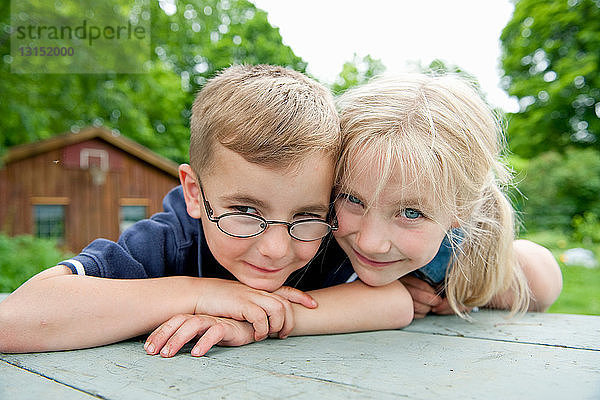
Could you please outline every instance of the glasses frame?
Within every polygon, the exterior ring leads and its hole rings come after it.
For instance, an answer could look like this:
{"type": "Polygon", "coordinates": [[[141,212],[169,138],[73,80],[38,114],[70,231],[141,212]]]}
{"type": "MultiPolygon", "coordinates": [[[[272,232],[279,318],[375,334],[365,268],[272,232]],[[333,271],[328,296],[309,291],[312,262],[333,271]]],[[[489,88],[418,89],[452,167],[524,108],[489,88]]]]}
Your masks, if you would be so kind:
{"type": "Polygon", "coordinates": [[[214,218],[214,211],[207,200],[201,184],[197,183],[201,193],[202,199],[208,219],[212,222],[216,224],[219,230],[229,236],[237,238],[248,238],[255,237],[265,232],[270,225],[286,225],[288,234],[294,239],[303,242],[310,242],[323,239],[325,237],[330,233],[338,230],[338,224],[332,206],[329,214],[334,216],[331,223],[319,218],[308,218],[291,222],[276,220],[268,220],[260,216],[254,214],[241,212],[228,212],[214,218]],[[261,231],[251,235],[236,235],[226,231],[220,226],[219,222],[222,218],[239,215],[252,218],[262,222],[264,227],[261,231]],[[308,240],[299,238],[293,235],[292,232],[293,227],[299,224],[309,222],[312,221],[317,221],[329,227],[329,231],[322,237],[315,239],[308,240]]]}

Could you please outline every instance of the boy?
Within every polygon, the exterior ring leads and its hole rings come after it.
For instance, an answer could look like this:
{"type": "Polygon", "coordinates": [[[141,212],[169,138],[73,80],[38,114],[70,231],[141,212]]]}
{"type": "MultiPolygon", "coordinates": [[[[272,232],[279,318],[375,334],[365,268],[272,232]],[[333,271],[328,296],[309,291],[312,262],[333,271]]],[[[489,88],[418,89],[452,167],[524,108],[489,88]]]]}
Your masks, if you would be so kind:
{"type": "MultiPolygon", "coordinates": [[[[322,238],[335,228],[327,222],[334,166],[339,150],[339,124],[332,97],[327,89],[297,72],[274,66],[233,66],[209,81],[194,102],[191,124],[190,165],[180,166],[181,187],[169,192],[164,201],[165,211],[134,225],[116,243],[101,239],[94,241],[79,255],[33,277],[0,304],[0,352],[19,352],[70,349],[102,345],[145,334],[175,315],[198,316],[209,327],[215,326],[222,344],[242,344],[236,341],[228,342],[222,323],[241,328],[254,335],[242,341],[260,340],[270,333],[285,337],[293,327],[295,317],[307,320],[304,311],[316,306],[310,296],[288,287],[280,288],[291,274],[306,265],[317,252],[322,238]],[[288,300],[305,306],[292,308],[288,300]],[[231,318],[221,320],[212,316],[231,318]]],[[[334,297],[326,293],[316,293],[325,307],[297,333],[316,333],[390,327],[379,323],[359,326],[343,312],[337,324],[324,311],[335,304],[334,297]]],[[[372,293],[386,295],[386,288],[376,288],[372,293]]],[[[355,298],[359,305],[364,304],[357,291],[355,298]]],[[[365,290],[364,285],[357,283],[350,286],[365,290]]],[[[149,344],[148,353],[155,353],[149,344]]]]}

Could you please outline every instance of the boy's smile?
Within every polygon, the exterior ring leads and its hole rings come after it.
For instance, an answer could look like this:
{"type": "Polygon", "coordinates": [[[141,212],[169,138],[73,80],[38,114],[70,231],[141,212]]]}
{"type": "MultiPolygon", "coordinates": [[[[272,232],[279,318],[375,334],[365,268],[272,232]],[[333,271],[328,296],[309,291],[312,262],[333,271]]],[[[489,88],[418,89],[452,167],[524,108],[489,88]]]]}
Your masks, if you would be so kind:
{"type": "MultiPolygon", "coordinates": [[[[215,145],[212,168],[200,176],[203,191],[213,211],[213,217],[234,212],[242,212],[257,215],[269,220],[292,222],[302,219],[315,218],[326,220],[333,178],[333,165],[327,156],[317,153],[307,157],[290,169],[269,168],[248,162],[238,154],[220,145],[215,145]]],[[[307,264],[318,250],[321,240],[303,242],[290,237],[287,226],[280,224],[272,224],[262,233],[257,236],[246,238],[231,237],[219,230],[216,224],[208,219],[198,186],[194,181],[194,175],[188,165],[180,168],[188,212],[193,218],[200,218],[207,243],[215,259],[241,282],[253,288],[269,291],[277,290],[293,272],[307,264]]]]}

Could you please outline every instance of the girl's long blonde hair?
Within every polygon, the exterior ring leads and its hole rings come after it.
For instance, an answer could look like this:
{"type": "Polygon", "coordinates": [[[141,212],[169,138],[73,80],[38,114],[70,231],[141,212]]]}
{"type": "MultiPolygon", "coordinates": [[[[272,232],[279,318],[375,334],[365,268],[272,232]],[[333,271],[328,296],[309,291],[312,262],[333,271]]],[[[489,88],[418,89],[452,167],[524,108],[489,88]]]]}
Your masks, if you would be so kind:
{"type": "Polygon", "coordinates": [[[411,188],[428,188],[430,203],[434,204],[438,215],[449,216],[460,225],[461,238],[453,238],[452,230],[448,231],[455,254],[453,265],[446,277],[445,290],[450,305],[456,313],[465,317],[461,307],[483,306],[490,303],[495,296],[510,290],[512,294],[511,311],[527,311],[530,299],[527,283],[513,251],[515,228],[514,210],[502,191],[510,184],[512,176],[502,159],[505,141],[499,120],[470,84],[457,76],[432,76],[420,74],[406,74],[397,76],[377,78],[362,86],[349,90],[338,99],[342,133],[342,154],[336,170],[336,184],[342,191],[351,176],[357,176],[353,160],[366,156],[378,161],[381,173],[375,197],[385,188],[399,167],[403,176],[409,176],[411,188]]]}

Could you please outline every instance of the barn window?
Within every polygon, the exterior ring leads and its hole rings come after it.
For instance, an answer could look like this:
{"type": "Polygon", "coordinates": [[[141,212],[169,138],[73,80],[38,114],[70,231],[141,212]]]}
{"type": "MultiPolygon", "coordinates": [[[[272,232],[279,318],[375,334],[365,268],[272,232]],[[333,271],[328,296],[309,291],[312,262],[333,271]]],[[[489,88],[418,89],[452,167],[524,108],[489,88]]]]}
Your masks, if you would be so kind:
{"type": "Polygon", "coordinates": [[[50,205],[38,204],[34,206],[34,213],[35,233],[37,237],[44,238],[49,238],[57,240],[60,243],[64,243],[65,235],[65,205],[50,205]]]}
{"type": "Polygon", "coordinates": [[[121,205],[120,210],[120,230],[121,234],[124,231],[136,222],[143,219],[147,218],[147,207],[143,205],[121,205]]]}

